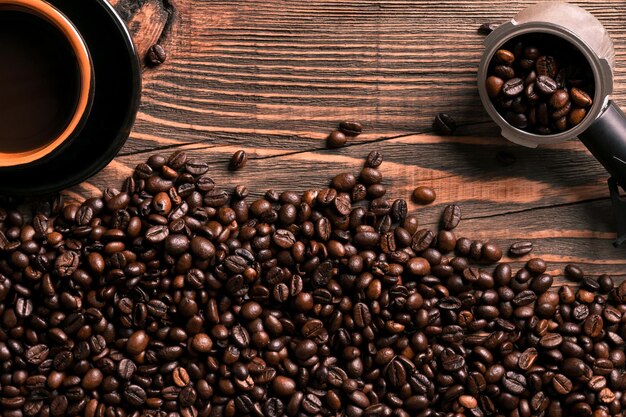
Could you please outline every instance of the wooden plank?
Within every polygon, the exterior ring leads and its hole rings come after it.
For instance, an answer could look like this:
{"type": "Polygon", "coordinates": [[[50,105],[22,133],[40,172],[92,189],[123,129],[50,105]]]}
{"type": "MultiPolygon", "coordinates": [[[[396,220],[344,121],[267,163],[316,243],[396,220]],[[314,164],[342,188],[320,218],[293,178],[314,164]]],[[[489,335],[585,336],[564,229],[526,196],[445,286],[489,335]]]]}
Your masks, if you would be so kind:
{"type": "MultiPolygon", "coordinates": [[[[117,7],[124,7],[140,52],[159,40],[168,51],[168,61],[158,68],[145,68],[143,102],[134,131],[119,157],[97,176],[67,192],[76,199],[97,195],[102,187],[120,185],[136,164],[145,160],[152,152],[185,149],[210,162],[213,178],[226,189],[245,182],[256,197],[270,187],[276,190],[322,188],[332,176],[342,171],[358,172],[367,153],[374,148],[384,152],[386,160],[382,168],[390,198],[408,198],[416,185],[432,185],[438,190],[438,202],[428,207],[409,205],[425,225],[435,226],[444,205],[455,201],[463,207],[464,219],[458,232],[473,238],[493,240],[505,248],[517,239],[532,239],[536,248],[533,254],[549,259],[551,272],[559,273],[568,262],[581,263],[589,274],[609,273],[626,279],[625,250],[612,248],[615,235],[604,170],[576,140],[534,151],[505,142],[482,108],[476,90],[476,71],[484,38],[475,31],[485,21],[506,21],[528,3],[521,1],[498,3],[484,0],[472,1],[387,1],[319,0],[309,1],[117,0],[117,7]],[[325,150],[325,137],[341,120],[356,119],[363,122],[366,132],[339,150],[325,150]],[[454,115],[460,125],[458,136],[443,138],[431,134],[432,117],[441,110],[454,115]],[[245,170],[233,174],[226,170],[228,160],[236,149],[247,149],[251,159],[245,170]],[[516,163],[503,167],[495,157],[502,150],[515,155],[516,163]]],[[[618,68],[626,68],[626,2],[594,0],[574,3],[587,8],[607,26],[615,43],[618,68]]],[[[626,105],[626,72],[616,71],[614,100],[626,105]]],[[[513,260],[515,268],[523,265],[523,260],[513,260]]]]}
{"type": "MultiPolygon", "coordinates": [[[[236,184],[247,184],[253,198],[260,197],[267,189],[304,191],[308,189],[325,187],[332,176],[342,172],[359,173],[366,155],[372,149],[382,150],[386,159],[381,167],[389,198],[410,198],[413,187],[422,184],[434,186],[439,198],[433,205],[423,207],[409,202],[409,209],[418,216],[423,225],[436,228],[445,204],[456,203],[462,207],[464,220],[457,232],[474,239],[493,240],[505,249],[516,240],[531,239],[536,245],[535,255],[540,255],[553,262],[553,271],[559,272],[567,262],[583,263],[590,274],[610,273],[620,277],[626,270],[626,249],[616,249],[610,244],[614,238],[612,212],[601,167],[584,152],[573,149],[548,148],[543,153],[503,143],[495,145],[484,139],[468,137],[445,142],[432,135],[417,135],[374,143],[361,143],[341,149],[288,153],[281,149],[249,148],[250,160],[243,170],[234,173],[227,170],[229,158],[238,147],[230,146],[210,147],[194,144],[181,147],[198,158],[208,161],[211,167],[209,173],[221,189],[232,190],[236,184]],[[497,163],[496,153],[503,150],[511,152],[518,160],[507,168],[497,163]]],[[[78,195],[97,195],[98,189],[107,186],[118,186],[122,178],[131,174],[134,166],[144,161],[149,152],[118,157],[114,163],[91,180],[75,190],[78,195]]]]}
{"type": "MultiPolygon", "coordinates": [[[[354,118],[364,121],[368,133],[357,139],[361,141],[412,133],[429,131],[433,115],[442,110],[453,114],[462,125],[489,120],[480,106],[476,90],[476,68],[481,54],[483,37],[475,31],[483,21],[506,21],[528,3],[519,1],[497,4],[487,1],[323,1],[294,2],[276,1],[227,1],[186,0],[187,15],[174,23],[176,35],[166,44],[170,57],[165,65],[145,73],[143,106],[134,132],[124,151],[128,153],[168,145],[193,142],[232,144],[243,142],[262,146],[301,150],[320,146],[329,130],[341,119],[354,118]]],[[[586,7],[606,25],[615,40],[618,67],[626,67],[626,29],[622,24],[626,15],[625,2],[577,2],[586,7]]],[[[626,98],[622,75],[618,74],[615,97],[619,103],[626,98]]],[[[489,123],[486,133],[495,137],[498,131],[489,123]]]]}

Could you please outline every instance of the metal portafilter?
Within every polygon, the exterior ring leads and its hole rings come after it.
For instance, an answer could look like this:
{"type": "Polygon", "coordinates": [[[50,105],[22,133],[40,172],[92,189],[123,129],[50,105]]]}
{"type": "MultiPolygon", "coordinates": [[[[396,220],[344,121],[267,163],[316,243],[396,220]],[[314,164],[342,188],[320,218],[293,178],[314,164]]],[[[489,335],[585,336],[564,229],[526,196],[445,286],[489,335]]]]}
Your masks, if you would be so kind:
{"type": "Polygon", "coordinates": [[[613,89],[613,74],[615,62],[615,54],[613,44],[604,26],[591,14],[579,6],[558,2],[548,2],[533,5],[521,11],[511,20],[497,27],[484,41],[485,49],[478,70],[478,87],[482,103],[493,120],[500,126],[503,137],[518,144],[533,148],[539,145],[559,143],[569,139],[578,137],[594,156],[605,168],[611,176],[608,183],[618,230],[618,237],[614,244],[618,246],[626,241],[626,202],[619,197],[618,185],[626,191],[626,115],[609,99],[613,89]],[[567,42],[577,49],[587,61],[593,74],[595,88],[593,98],[593,104],[586,116],[579,124],[559,133],[541,135],[515,128],[500,114],[489,97],[485,83],[494,54],[506,43],[517,37],[531,34],[553,35],[567,42]]]}

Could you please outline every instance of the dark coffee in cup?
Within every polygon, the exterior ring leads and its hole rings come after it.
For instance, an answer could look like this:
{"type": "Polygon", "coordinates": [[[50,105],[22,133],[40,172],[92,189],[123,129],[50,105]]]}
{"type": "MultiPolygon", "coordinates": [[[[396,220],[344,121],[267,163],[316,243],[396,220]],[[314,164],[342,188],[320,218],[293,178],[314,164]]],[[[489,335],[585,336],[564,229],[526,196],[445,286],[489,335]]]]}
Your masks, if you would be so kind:
{"type": "Polygon", "coordinates": [[[29,151],[46,145],[56,138],[68,125],[74,114],[79,99],[80,83],[79,69],[76,55],[69,42],[51,23],[27,11],[21,10],[11,10],[0,13],[0,58],[3,63],[0,67],[0,102],[2,106],[0,113],[0,152],[12,153],[29,151]]]}
{"type": "Polygon", "coordinates": [[[58,152],[77,137],[89,116],[94,93],[94,78],[93,65],[86,43],[72,22],[62,13],[52,5],[43,0],[0,0],[0,106],[0,168],[11,167],[20,167],[33,163],[38,163],[58,152]]]}

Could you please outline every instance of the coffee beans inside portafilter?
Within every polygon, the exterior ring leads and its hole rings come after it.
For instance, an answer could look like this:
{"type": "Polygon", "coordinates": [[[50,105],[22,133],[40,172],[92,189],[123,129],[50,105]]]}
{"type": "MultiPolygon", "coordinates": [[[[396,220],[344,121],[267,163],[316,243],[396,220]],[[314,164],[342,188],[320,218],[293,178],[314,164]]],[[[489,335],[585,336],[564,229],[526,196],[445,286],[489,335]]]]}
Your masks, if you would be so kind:
{"type": "Polygon", "coordinates": [[[579,289],[566,285],[556,289],[543,259],[532,258],[518,271],[500,260],[503,251],[491,242],[458,237],[455,232],[464,215],[454,203],[443,208],[440,230],[423,227],[404,199],[388,200],[381,172],[382,154],[373,150],[360,173],[340,173],[327,186],[302,193],[268,191],[262,198],[252,198],[243,184],[230,191],[214,183],[204,162],[181,151],[170,156],[154,155],[139,165],[119,190],[107,187],[101,197],[64,205],[59,198],[40,206],[29,221],[12,209],[0,209],[0,404],[3,417],[41,416],[133,417],[328,416],[368,417],[383,416],[595,416],[622,415],[626,378],[624,353],[626,284],[616,285],[608,275],[592,280],[576,265],[566,267],[567,278],[582,284],[579,289]]]}
{"type": "Polygon", "coordinates": [[[553,35],[541,34],[530,34],[517,37],[503,45],[494,55],[490,64],[485,84],[487,92],[497,110],[511,126],[530,132],[543,135],[555,134],[569,129],[581,123],[592,106],[595,86],[593,74],[588,62],[579,50],[563,39],[553,35]]]}

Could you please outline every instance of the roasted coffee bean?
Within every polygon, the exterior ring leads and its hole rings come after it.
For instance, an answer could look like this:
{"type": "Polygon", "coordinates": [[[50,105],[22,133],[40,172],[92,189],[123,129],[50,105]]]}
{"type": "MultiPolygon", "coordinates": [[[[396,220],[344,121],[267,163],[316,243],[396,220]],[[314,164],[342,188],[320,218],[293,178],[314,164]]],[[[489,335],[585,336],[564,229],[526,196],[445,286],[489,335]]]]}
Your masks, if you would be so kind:
{"type": "Polygon", "coordinates": [[[243,150],[239,150],[234,153],[230,159],[229,168],[234,171],[239,170],[245,167],[248,161],[247,153],[243,150]]]}
{"type": "Polygon", "coordinates": [[[582,121],[585,117],[587,112],[584,108],[573,108],[569,113],[567,117],[567,121],[571,126],[575,126],[581,123],[582,121]]]}
{"type": "Polygon", "coordinates": [[[504,49],[499,49],[495,54],[494,56],[497,61],[503,64],[509,65],[513,63],[515,59],[515,57],[514,53],[508,50],[504,49]]]}
{"type": "Polygon", "coordinates": [[[176,367],[172,373],[172,377],[174,382],[177,386],[182,387],[186,386],[189,384],[190,380],[189,376],[185,368],[180,367],[176,367]]]}
{"type": "Polygon", "coordinates": [[[595,338],[599,336],[603,330],[603,320],[601,316],[593,314],[595,315],[589,315],[585,320],[583,326],[583,330],[586,335],[590,337],[595,338]]]}
{"type": "Polygon", "coordinates": [[[143,352],[147,348],[149,341],[149,337],[144,330],[139,330],[130,335],[126,344],[126,349],[130,354],[137,355],[143,352]]]}
{"type": "Polygon", "coordinates": [[[461,219],[461,210],[459,206],[455,205],[448,205],[444,210],[441,221],[442,227],[446,230],[452,230],[457,227],[461,219]]]}
{"type": "Polygon", "coordinates": [[[486,89],[489,97],[494,98],[498,97],[501,93],[505,82],[502,78],[495,76],[489,76],[486,81],[486,89]]]}
{"type": "Polygon", "coordinates": [[[413,193],[413,198],[416,203],[425,205],[431,203],[435,201],[436,197],[435,191],[431,188],[426,186],[420,186],[415,189],[413,193]]]}
{"type": "Polygon", "coordinates": [[[331,181],[331,188],[335,189],[340,192],[349,192],[356,184],[356,177],[349,173],[342,173],[334,177],[331,181]]]}
{"type": "Polygon", "coordinates": [[[509,254],[513,256],[518,257],[524,256],[528,254],[532,251],[533,247],[533,243],[528,241],[519,241],[521,242],[516,242],[511,245],[509,249],[509,254]]]}
{"type": "Polygon", "coordinates": [[[507,371],[502,380],[504,388],[510,393],[515,395],[519,395],[525,392],[527,387],[527,381],[525,377],[521,374],[511,371],[507,371]]]}
{"type": "Polygon", "coordinates": [[[434,239],[434,235],[432,231],[427,229],[421,229],[416,232],[412,238],[411,247],[415,252],[419,252],[423,251],[428,248],[434,239]]]}
{"type": "Polygon", "coordinates": [[[539,92],[545,95],[550,95],[554,93],[558,87],[555,81],[550,77],[546,75],[539,75],[535,84],[536,87],[539,92]]]}
{"type": "Polygon", "coordinates": [[[176,170],[183,168],[188,158],[187,152],[183,151],[175,151],[167,158],[166,162],[166,166],[176,170]]]}
{"type": "Polygon", "coordinates": [[[532,347],[525,350],[520,356],[518,360],[518,367],[523,370],[527,370],[533,366],[538,357],[538,350],[532,347]]]}
{"type": "Polygon", "coordinates": [[[146,57],[146,61],[149,65],[153,66],[157,66],[163,64],[167,57],[165,50],[160,44],[153,44],[148,50],[146,57]]]}
{"type": "Polygon", "coordinates": [[[585,92],[579,88],[573,87],[570,91],[569,95],[573,103],[578,106],[583,107],[587,107],[591,106],[592,102],[592,98],[585,92]]]}
{"type": "MultiPolygon", "coordinates": [[[[520,78],[516,77],[505,81],[502,87],[502,92],[505,96],[510,97],[514,97],[519,95],[523,92],[524,88],[524,80],[520,78]]],[[[538,83],[537,85],[540,89],[542,91],[541,87],[538,79],[538,83]]]]}
{"type": "Polygon", "coordinates": [[[382,164],[383,160],[383,156],[381,152],[377,151],[371,151],[368,155],[365,162],[366,166],[373,168],[377,168],[382,164]]]}
{"type": "Polygon", "coordinates": [[[28,349],[25,353],[25,358],[27,362],[33,365],[38,365],[47,359],[50,351],[48,347],[44,344],[40,344],[32,347],[28,349]]]}
{"type": "Polygon", "coordinates": [[[560,90],[555,91],[550,98],[549,101],[550,106],[555,109],[560,109],[564,107],[567,103],[569,100],[569,95],[567,91],[563,89],[558,89],[560,90]]]}
{"type": "Polygon", "coordinates": [[[489,34],[498,27],[497,23],[488,22],[480,25],[478,29],[478,33],[483,35],[487,35],[489,34]]]}
{"type": "Polygon", "coordinates": [[[34,307],[31,299],[27,298],[19,297],[15,303],[15,315],[19,318],[26,318],[31,316],[34,307]]]}
{"type": "Polygon", "coordinates": [[[146,231],[145,236],[146,240],[152,243],[157,243],[161,242],[165,240],[169,234],[169,230],[167,226],[162,225],[160,226],[155,226],[151,227],[146,231]]]}
{"type": "Polygon", "coordinates": [[[277,376],[272,382],[273,391],[280,396],[289,396],[294,394],[296,390],[296,384],[294,380],[290,378],[282,376],[277,376]]]}
{"type": "Polygon", "coordinates": [[[462,368],[465,364],[464,358],[460,355],[455,354],[447,350],[442,353],[441,358],[442,366],[444,370],[449,371],[456,371],[462,368]]]}
{"type": "Polygon", "coordinates": [[[347,137],[345,133],[339,130],[333,130],[326,139],[327,147],[333,149],[343,147],[347,141],[347,137]]]}
{"type": "Polygon", "coordinates": [[[515,72],[513,68],[509,66],[505,65],[497,65],[494,69],[494,74],[498,77],[504,80],[506,80],[511,79],[515,77],[515,72]]]}
{"type": "Polygon", "coordinates": [[[118,374],[121,379],[126,380],[130,380],[137,369],[137,367],[135,363],[129,359],[124,358],[126,359],[122,359],[118,365],[118,374]]]}
{"type": "Polygon", "coordinates": [[[545,333],[539,341],[539,345],[544,348],[551,349],[560,346],[563,341],[563,337],[557,333],[545,333]]]}
{"type": "Polygon", "coordinates": [[[205,174],[209,169],[209,165],[204,161],[200,159],[191,159],[186,162],[185,167],[185,171],[195,176],[199,176],[205,174]]]}
{"type": "Polygon", "coordinates": [[[101,384],[104,376],[101,370],[97,368],[91,368],[83,377],[82,383],[82,387],[86,390],[94,390],[98,388],[101,384]]]}
{"type": "Polygon", "coordinates": [[[128,385],[124,391],[124,397],[127,402],[131,405],[135,407],[140,406],[145,403],[146,399],[147,399],[147,395],[144,389],[137,385],[128,385]]]}
{"type": "Polygon", "coordinates": [[[545,55],[539,57],[536,62],[536,70],[539,76],[545,76],[553,78],[557,76],[558,67],[556,59],[553,56],[545,55]]]}
{"type": "Polygon", "coordinates": [[[433,123],[433,129],[436,133],[441,135],[446,136],[452,135],[456,131],[457,125],[454,119],[449,115],[445,113],[438,113],[435,117],[433,123]]]}
{"type": "Polygon", "coordinates": [[[398,222],[403,222],[406,217],[408,213],[408,208],[406,200],[402,199],[396,199],[392,204],[390,212],[391,217],[393,221],[398,222]]]}
{"type": "Polygon", "coordinates": [[[64,416],[67,410],[68,406],[68,401],[66,395],[58,395],[53,398],[50,404],[50,414],[55,417],[64,416]]]}
{"type": "Polygon", "coordinates": [[[344,121],[339,124],[339,130],[347,136],[352,136],[352,137],[360,135],[362,133],[363,127],[361,123],[356,121],[344,121]]]}
{"type": "Polygon", "coordinates": [[[583,280],[584,274],[582,270],[577,266],[575,265],[569,264],[565,267],[564,271],[565,277],[572,281],[579,282],[583,280]]]}
{"type": "Polygon", "coordinates": [[[570,393],[572,389],[573,385],[571,380],[564,375],[560,374],[555,374],[552,380],[552,384],[556,392],[563,395],[570,393]]]}
{"type": "Polygon", "coordinates": [[[62,277],[67,277],[71,275],[75,272],[78,267],[79,263],[79,255],[75,251],[69,250],[62,254],[56,259],[55,264],[55,273],[62,277]]]}

